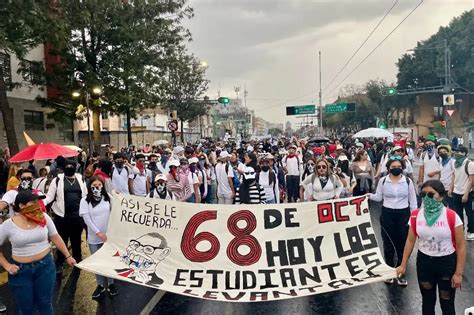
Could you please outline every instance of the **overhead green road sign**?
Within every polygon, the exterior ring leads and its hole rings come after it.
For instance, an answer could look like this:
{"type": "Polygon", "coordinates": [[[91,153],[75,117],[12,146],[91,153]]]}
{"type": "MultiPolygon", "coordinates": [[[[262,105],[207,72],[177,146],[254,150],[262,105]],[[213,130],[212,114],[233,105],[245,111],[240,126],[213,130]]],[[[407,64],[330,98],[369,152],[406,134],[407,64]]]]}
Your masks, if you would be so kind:
{"type": "Polygon", "coordinates": [[[287,106],[286,109],[287,116],[294,115],[303,115],[314,114],[315,112],[315,105],[300,105],[298,106],[287,106]]]}
{"type": "Polygon", "coordinates": [[[337,113],[350,112],[354,112],[355,110],[355,103],[352,103],[342,102],[340,103],[330,104],[326,104],[325,109],[325,113],[337,113]]]}

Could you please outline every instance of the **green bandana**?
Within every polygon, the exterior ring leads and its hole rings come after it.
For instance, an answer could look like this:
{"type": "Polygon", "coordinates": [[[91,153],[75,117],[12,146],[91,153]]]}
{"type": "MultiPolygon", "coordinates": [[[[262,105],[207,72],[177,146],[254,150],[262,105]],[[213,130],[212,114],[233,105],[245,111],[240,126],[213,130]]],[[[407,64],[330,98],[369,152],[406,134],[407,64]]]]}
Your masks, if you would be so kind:
{"type": "Polygon", "coordinates": [[[429,197],[430,196],[426,196],[422,198],[424,207],[424,215],[428,226],[432,226],[436,221],[440,215],[444,206],[442,202],[429,197]]]}
{"type": "Polygon", "coordinates": [[[463,155],[458,155],[454,154],[455,162],[455,168],[459,168],[461,165],[462,167],[462,165],[464,161],[467,157],[463,155]]]}

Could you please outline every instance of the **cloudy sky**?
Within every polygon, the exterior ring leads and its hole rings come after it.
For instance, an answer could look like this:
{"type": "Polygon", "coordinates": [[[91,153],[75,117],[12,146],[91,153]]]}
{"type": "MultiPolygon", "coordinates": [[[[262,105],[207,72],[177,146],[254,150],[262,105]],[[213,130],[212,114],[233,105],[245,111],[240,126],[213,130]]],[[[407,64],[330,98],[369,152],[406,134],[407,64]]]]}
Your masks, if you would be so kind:
{"type": "Polygon", "coordinates": [[[221,96],[235,97],[234,86],[241,86],[241,91],[246,86],[248,93],[247,104],[249,108],[256,110],[256,114],[272,122],[284,122],[289,119],[285,116],[285,106],[318,103],[319,78],[318,51],[322,50],[323,94],[323,103],[329,103],[337,97],[340,88],[347,84],[360,84],[372,79],[380,78],[395,83],[397,70],[395,63],[405,51],[414,47],[418,41],[426,39],[441,27],[447,25],[452,18],[474,7],[474,0],[424,0],[420,7],[389,37],[363,65],[338,87],[341,82],[355,67],[421,1],[419,0],[344,0],[191,0],[190,5],[195,9],[195,17],[186,24],[194,36],[189,46],[191,51],[209,64],[208,77],[211,81],[208,96],[215,98],[220,87],[221,96]],[[395,2],[397,4],[378,29],[343,72],[328,88],[327,85],[395,2]]]}

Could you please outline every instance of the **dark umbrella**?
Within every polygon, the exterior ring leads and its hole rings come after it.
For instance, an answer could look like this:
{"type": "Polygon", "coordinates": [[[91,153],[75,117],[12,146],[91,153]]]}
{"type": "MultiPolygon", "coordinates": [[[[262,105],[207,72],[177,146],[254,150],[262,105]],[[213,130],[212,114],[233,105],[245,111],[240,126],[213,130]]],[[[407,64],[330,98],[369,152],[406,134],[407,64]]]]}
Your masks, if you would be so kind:
{"type": "Polygon", "coordinates": [[[308,143],[328,143],[330,141],[327,137],[319,135],[317,136],[315,136],[311,138],[306,142],[308,143]]]}

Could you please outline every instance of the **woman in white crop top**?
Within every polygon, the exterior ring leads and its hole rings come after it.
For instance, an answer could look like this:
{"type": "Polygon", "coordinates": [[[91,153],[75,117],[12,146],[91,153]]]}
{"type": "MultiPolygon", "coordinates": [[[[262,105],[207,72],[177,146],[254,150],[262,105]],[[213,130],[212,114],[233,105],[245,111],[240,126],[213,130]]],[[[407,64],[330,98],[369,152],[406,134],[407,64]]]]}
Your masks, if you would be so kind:
{"type": "Polygon", "coordinates": [[[33,314],[36,308],[42,314],[53,314],[52,299],[56,276],[55,265],[51,252],[51,247],[49,240],[53,242],[59,251],[64,254],[69,265],[73,266],[76,262],[69,253],[51,218],[41,210],[38,200],[46,196],[35,196],[30,190],[18,192],[14,206],[15,215],[0,225],[0,244],[9,239],[12,246],[12,264],[0,252],[0,264],[9,274],[9,286],[14,297],[20,314],[33,314]]]}

